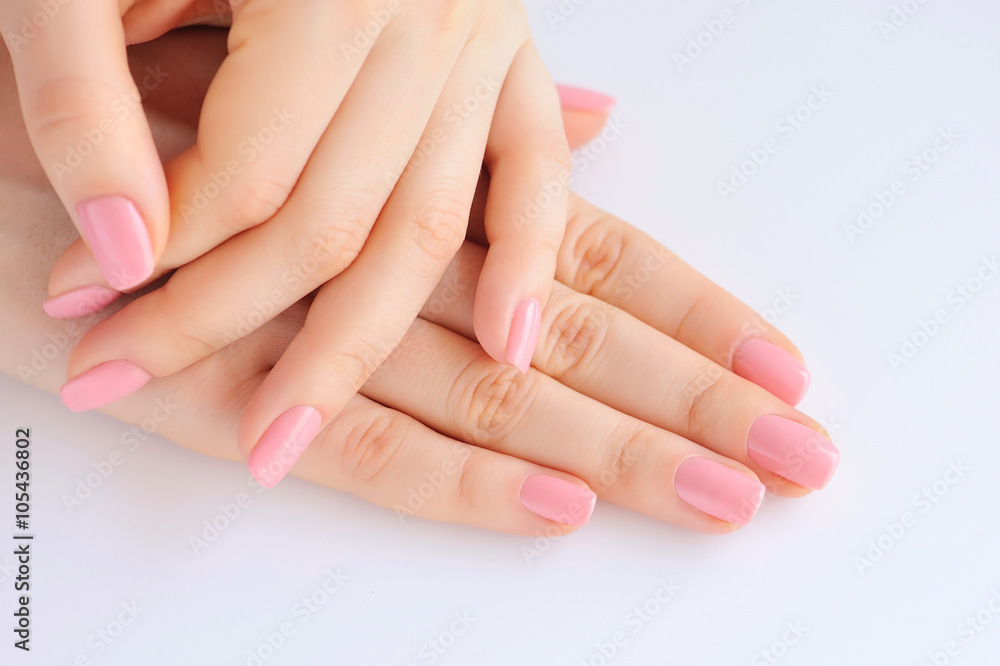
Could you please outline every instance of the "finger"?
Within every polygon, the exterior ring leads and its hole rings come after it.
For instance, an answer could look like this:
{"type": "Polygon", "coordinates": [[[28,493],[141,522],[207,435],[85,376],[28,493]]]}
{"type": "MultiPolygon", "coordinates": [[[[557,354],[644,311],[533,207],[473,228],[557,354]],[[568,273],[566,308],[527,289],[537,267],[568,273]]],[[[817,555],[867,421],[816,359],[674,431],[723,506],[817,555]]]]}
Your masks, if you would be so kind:
{"type": "MultiPolygon", "coordinates": [[[[82,241],[76,241],[68,248],[58,260],[52,272],[49,285],[49,293],[54,299],[79,289],[101,284],[103,279],[91,253],[82,241]]],[[[562,118],[568,141],[571,148],[579,147],[595,137],[606,124],[607,112],[585,110],[567,106],[568,102],[563,97],[562,91],[565,86],[559,86],[561,99],[563,103],[562,118]]],[[[94,310],[72,310],[75,317],[89,314],[94,310]]],[[[154,271],[154,277],[159,275],[164,269],[161,267],[154,271]]],[[[102,307],[97,300],[93,305],[102,307]]]]}
{"type": "MultiPolygon", "coordinates": [[[[274,315],[339,274],[357,258],[372,226],[395,183],[395,175],[386,179],[385,172],[412,155],[461,48],[457,44],[449,55],[441,50],[432,57],[445,59],[445,63],[435,63],[427,77],[416,77],[396,64],[402,58],[420,59],[433,35],[411,35],[403,48],[375,48],[361,74],[321,140],[287,204],[272,219],[238,235],[174,272],[167,284],[139,298],[85,334],[74,349],[70,361],[70,383],[89,379],[77,377],[113,360],[127,361],[154,377],[170,374],[252,332],[274,315]],[[359,164],[371,164],[374,155],[380,160],[377,168],[358,169],[359,164]]],[[[79,409],[89,409],[104,403],[90,400],[72,405],[79,409]]],[[[119,393],[87,393],[95,399],[119,393]]]]}
{"type": "MultiPolygon", "coordinates": [[[[307,406],[321,414],[321,423],[335,416],[400,341],[463,241],[472,200],[475,192],[499,85],[513,53],[493,59],[499,69],[484,76],[455,76],[449,82],[435,108],[421,140],[382,211],[359,257],[340,275],[320,288],[303,327],[246,408],[240,427],[241,446],[250,447],[287,411],[307,406]]],[[[462,56],[453,71],[483,71],[462,56]]]]}
{"type": "Polygon", "coordinates": [[[616,306],[663,332],[729,370],[759,385],[793,406],[800,402],[808,387],[810,376],[796,347],[772,325],[746,305],[702,275],[643,232],[600,210],[574,195],[565,239],[560,252],[557,279],[575,290],[616,306]]]}
{"type": "MultiPolygon", "coordinates": [[[[618,308],[556,283],[541,322],[541,341],[533,359],[534,367],[576,391],[638,419],[673,432],[750,467],[773,493],[796,497],[826,486],[839,463],[839,453],[820,425],[756,385],[736,375],[618,308]]],[[[466,243],[420,316],[468,337],[472,336],[472,295],[470,289],[455,289],[453,285],[473,283],[482,265],[485,250],[466,243]]]]}
{"type": "Polygon", "coordinates": [[[760,505],[765,489],[747,467],[674,434],[639,421],[576,392],[534,369],[524,374],[494,361],[471,341],[426,321],[417,320],[402,344],[363,388],[362,394],[385,405],[406,411],[440,433],[571,474],[583,480],[599,497],[652,517],[709,533],[726,533],[750,521],[760,505]],[[442,401],[421,399],[428,395],[447,396],[442,401]]]}
{"type": "Polygon", "coordinates": [[[475,327],[478,341],[492,357],[526,371],[537,343],[539,315],[545,304],[555,271],[556,256],[564,231],[570,169],[570,157],[558,110],[558,96],[533,44],[528,42],[523,45],[515,58],[501,92],[486,152],[486,163],[490,173],[490,184],[485,213],[485,230],[490,248],[478,285],[475,312],[475,327]]]}
{"type": "MultiPolygon", "coordinates": [[[[293,473],[312,481],[325,484],[395,511],[401,522],[412,516],[465,524],[509,533],[530,535],[552,529],[558,534],[567,534],[588,521],[597,498],[589,488],[571,475],[447,438],[408,416],[356,395],[341,414],[320,434],[314,447],[303,455],[293,473]]],[[[267,488],[273,485],[273,471],[280,469],[284,477],[285,458],[298,459],[296,431],[281,431],[279,422],[249,458],[254,477],[267,488]],[[266,460],[259,457],[261,446],[268,448],[266,460]]]]}
{"type": "MultiPolygon", "coordinates": [[[[470,525],[515,534],[564,534],[587,522],[597,498],[580,480],[556,470],[449,439],[404,414],[355,395],[345,411],[318,435],[315,444],[299,461],[292,473],[301,478],[352,494],[394,511],[400,522],[411,516],[470,525]]],[[[300,326],[304,315],[304,306],[234,345],[229,354],[216,354],[170,377],[156,379],[134,395],[109,407],[108,413],[127,421],[146,424],[155,413],[158,432],[202,453],[237,461],[236,422],[250,394],[300,326]]]]}
{"type": "Polygon", "coordinates": [[[157,68],[148,68],[138,88],[128,67],[118,2],[74,2],[61,6],[42,28],[26,34],[27,14],[38,9],[34,2],[9,2],[0,12],[0,27],[12,57],[24,121],[33,146],[45,172],[95,258],[106,283],[118,290],[132,289],[152,275],[154,263],[165,247],[169,228],[168,199],[163,171],[142,106],[143,96],[170,74],[157,68]]]}
{"type": "Polygon", "coordinates": [[[564,85],[556,85],[562,109],[563,125],[570,148],[575,149],[587,143],[601,132],[607,120],[609,112],[615,104],[615,98],[599,92],[587,89],[564,85]]]}

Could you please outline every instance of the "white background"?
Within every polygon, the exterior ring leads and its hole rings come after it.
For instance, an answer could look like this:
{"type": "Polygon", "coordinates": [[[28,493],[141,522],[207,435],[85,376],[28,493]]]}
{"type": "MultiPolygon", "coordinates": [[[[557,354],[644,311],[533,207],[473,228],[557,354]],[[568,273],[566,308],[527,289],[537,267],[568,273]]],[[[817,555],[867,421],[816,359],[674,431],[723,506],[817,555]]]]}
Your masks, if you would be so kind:
{"type": "MultiPolygon", "coordinates": [[[[239,664],[286,620],[296,631],[266,664],[429,664],[427,642],[449,632],[456,612],[475,619],[436,664],[766,664],[762,651],[772,646],[781,664],[923,664],[953,640],[958,650],[948,664],[995,664],[1000,654],[1000,618],[974,632],[968,623],[1000,587],[998,399],[1000,279],[993,279],[959,309],[953,290],[975,276],[983,259],[1000,253],[998,4],[972,0],[928,1],[897,31],[884,37],[878,25],[893,13],[893,1],[718,0],[682,3],[563,0],[565,22],[550,22],[558,0],[535,0],[530,10],[538,44],[556,79],[615,94],[622,133],[574,177],[577,191],[660,238],[705,273],[764,313],[784,291],[794,302],[776,321],[803,349],[814,376],[802,410],[827,423],[842,452],[841,468],[828,489],[801,500],[769,499],[752,525],[730,537],[703,537],[601,503],[588,526],[527,561],[534,540],[415,520],[401,525],[393,513],[295,479],[257,497],[207,550],[195,556],[188,539],[247,487],[244,468],[196,455],[156,437],[140,448],[71,516],[59,500],[119,444],[126,427],[100,414],[70,415],[57,400],[8,378],[0,379],[0,432],[6,442],[21,425],[34,431],[34,650],[28,658],[10,648],[13,594],[9,572],[0,568],[2,664],[69,664],[81,654],[96,664],[239,664]],[[725,202],[716,185],[771,136],[780,149],[725,202]],[[852,243],[845,228],[897,178],[906,191],[852,243]],[[692,62],[680,68],[673,56],[725,9],[735,18],[692,62]],[[888,357],[941,308],[949,318],[908,362],[894,369],[888,357]],[[322,584],[329,568],[350,577],[304,624],[293,607],[322,584]],[[98,656],[92,635],[115,618],[122,603],[135,602],[143,613],[98,656]],[[959,138],[915,181],[903,169],[947,127],[959,138]],[[775,125],[805,102],[815,86],[833,94],[790,138],[775,125]],[[661,580],[681,586],[670,602],[654,601],[661,580]],[[618,631],[625,637],[609,659],[599,651],[618,631]],[[951,463],[970,468],[952,485],[944,480],[951,463]],[[935,503],[914,500],[937,481],[935,503]],[[908,512],[914,518],[906,530],[891,527],[908,512]],[[799,639],[786,631],[790,623],[806,630],[799,639]],[[634,613],[648,603],[645,621],[634,613]]],[[[0,478],[10,488],[12,455],[2,456],[0,478]]],[[[14,563],[4,546],[0,564],[14,563]]]]}

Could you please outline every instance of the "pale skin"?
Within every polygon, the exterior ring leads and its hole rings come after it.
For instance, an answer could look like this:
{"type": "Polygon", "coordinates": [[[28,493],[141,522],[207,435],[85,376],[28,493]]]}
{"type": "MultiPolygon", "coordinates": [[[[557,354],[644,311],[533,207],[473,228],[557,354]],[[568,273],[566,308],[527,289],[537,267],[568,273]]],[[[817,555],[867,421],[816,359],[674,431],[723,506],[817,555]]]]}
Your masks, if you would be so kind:
{"type": "Polygon", "coordinates": [[[34,0],[12,0],[0,6],[0,30],[10,51],[28,135],[48,178],[83,239],[71,245],[53,267],[47,291],[52,298],[95,285],[130,292],[175,269],[169,285],[137,300],[81,340],[68,363],[70,380],[107,362],[124,360],[159,378],[175,373],[242,337],[288,306],[318,289],[307,321],[243,415],[240,445],[253,446],[279,415],[297,404],[318,408],[325,426],[335,417],[404,334],[462,244],[482,165],[492,173],[482,224],[490,244],[473,305],[476,340],[496,360],[526,369],[532,350],[511,356],[521,305],[547,302],[567,214],[569,150],[563,133],[556,90],[533,46],[521,4],[515,0],[340,0],[331,3],[306,0],[101,0],[53,3],[51,16],[34,0]],[[213,74],[198,112],[197,139],[162,165],[145,112],[135,100],[171,88],[175,73],[157,60],[130,76],[124,45],[149,40],[175,27],[197,23],[231,24],[225,52],[212,51],[213,74]],[[133,203],[148,241],[149,262],[110,268],[87,225],[108,226],[88,203],[109,197],[133,203]],[[317,358],[338,360],[321,372],[317,358]]]}
{"type": "MultiPolygon", "coordinates": [[[[518,500],[518,491],[527,476],[543,474],[593,489],[599,498],[667,522],[715,535],[731,532],[737,525],[708,515],[679,498],[671,481],[679,465],[693,457],[707,458],[760,481],[773,493],[796,498],[810,491],[758,466],[746,453],[747,432],[759,415],[776,414],[821,432],[818,423],[730,370],[731,350],[749,335],[765,338],[797,356],[796,347],[747,307],[638,230],[571,195],[567,226],[532,368],[526,374],[494,360],[475,343],[474,285],[486,259],[481,214],[474,212],[470,234],[399,347],[319,435],[293,469],[292,474],[413,515],[527,535],[565,533],[577,528],[530,512],[518,500]],[[419,507],[410,506],[410,491],[443,469],[443,484],[419,507]]],[[[70,343],[100,322],[108,312],[68,321],[51,320],[40,309],[49,268],[76,235],[35,159],[14,100],[10,69],[5,63],[0,81],[6,93],[0,106],[0,186],[4,203],[0,228],[6,235],[0,247],[1,368],[45,390],[54,391],[66,376],[69,346],[43,368],[30,371],[33,353],[63,335],[70,343]]],[[[235,460],[248,457],[251,448],[237,436],[239,419],[305,321],[310,303],[304,299],[249,335],[171,375],[158,379],[103,411],[128,423],[141,423],[163,398],[183,406],[159,426],[158,433],[206,455],[235,460]]],[[[194,138],[197,106],[213,71],[203,63],[218,51],[219,34],[175,34],[131,51],[133,68],[168,58],[177,73],[176,86],[148,99],[150,117],[165,155],[180,153],[194,138]]],[[[571,136],[593,128],[595,119],[567,113],[571,136]]]]}

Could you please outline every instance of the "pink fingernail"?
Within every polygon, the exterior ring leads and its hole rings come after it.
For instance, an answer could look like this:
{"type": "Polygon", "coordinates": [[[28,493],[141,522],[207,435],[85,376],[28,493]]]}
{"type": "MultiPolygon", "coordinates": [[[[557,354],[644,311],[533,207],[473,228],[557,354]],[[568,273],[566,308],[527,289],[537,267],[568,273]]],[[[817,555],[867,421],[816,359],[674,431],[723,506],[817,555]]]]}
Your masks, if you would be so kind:
{"type": "Polygon", "coordinates": [[[676,471],[674,479],[675,490],[680,498],[697,509],[716,518],[737,525],[745,525],[755,516],[763,500],[766,487],[756,479],[730,467],[709,459],[700,457],[692,457],[684,460],[676,471]]]}
{"type": "Polygon", "coordinates": [[[251,453],[248,464],[251,474],[262,485],[269,488],[274,487],[291,469],[318,433],[322,422],[321,413],[311,406],[297,406],[286,411],[270,425],[251,453]]]}
{"type": "Polygon", "coordinates": [[[48,299],[42,305],[43,309],[50,317],[58,319],[78,317],[94,313],[100,310],[121,296],[120,292],[95,285],[90,285],[73,290],[48,299]]]}
{"type": "Polygon", "coordinates": [[[561,106],[566,109],[603,113],[608,111],[617,103],[614,97],[589,89],[564,85],[557,85],[561,106]]]}
{"type": "Polygon", "coordinates": [[[151,379],[152,375],[137,365],[127,360],[113,360],[101,364],[65,383],[60,390],[60,396],[63,402],[70,410],[80,412],[102,407],[134,393],[151,379]]]}
{"type": "Polygon", "coordinates": [[[565,524],[579,526],[587,523],[596,503],[596,495],[588,488],[548,475],[537,474],[526,477],[520,490],[520,501],[526,509],[544,518],[565,524]]]}
{"type": "Polygon", "coordinates": [[[506,352],[506,360],[512,365],[518,368],[521,372],[525,372],[529,369],[532,358],[537,345],[540,332],[541,316],[541,309],[540,302],[535,297],[521,301],[515,310],[512,321],[506,352]]]}
{"type": "Polygon", "coordinates": [[[131,200],[121,196],[107,196],[86,201],[78,205],[77,210],[83,232],[105,278],[113,288],[123,291],[141,284],[152,274],[154,266],[151,246],[147,228],[139,212],[131,200]]]}
{"type": "Polygon", "coordinates": [[[804,425],[775,415],[763,415],[756,420],[750,430],[748,440],[748,455],[760,466],[800,485],[817,490],[824,488],[835,472],[839,462],[839,450],[831,441],[816,431],[804,425]]]}
{"type": "Polygon", "coordinates": [[[759,338],[750,338],[743,342],[734,354],[733,369],[736,374],[760,386],[788,404],[794,406],[798,404],[804,396],[810,384],[810,373],[794,356],[778,346],[759,338]]]}

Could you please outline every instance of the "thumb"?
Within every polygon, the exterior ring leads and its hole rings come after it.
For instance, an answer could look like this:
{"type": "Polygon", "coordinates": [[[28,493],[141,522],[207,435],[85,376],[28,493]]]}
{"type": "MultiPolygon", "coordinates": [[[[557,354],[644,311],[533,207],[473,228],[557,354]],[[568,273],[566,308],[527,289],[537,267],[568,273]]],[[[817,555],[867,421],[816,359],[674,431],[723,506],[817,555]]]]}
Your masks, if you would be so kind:
{"type": "Polygon", "coordinates": [[[123,291],[143,283],[152,273],[155,261],[165,246],[169,225],[169,203],[162,166],[142,107],[142,98],[169,74],[156,67],[148,67],[139,87],[133,80],[127,62],[119,4],[113,0],[89,0],[85,2],[60,0],[6,0],[0,11],[0,27],[13,64],[24,121],[36,155],[110,286],[123,291]]]}

